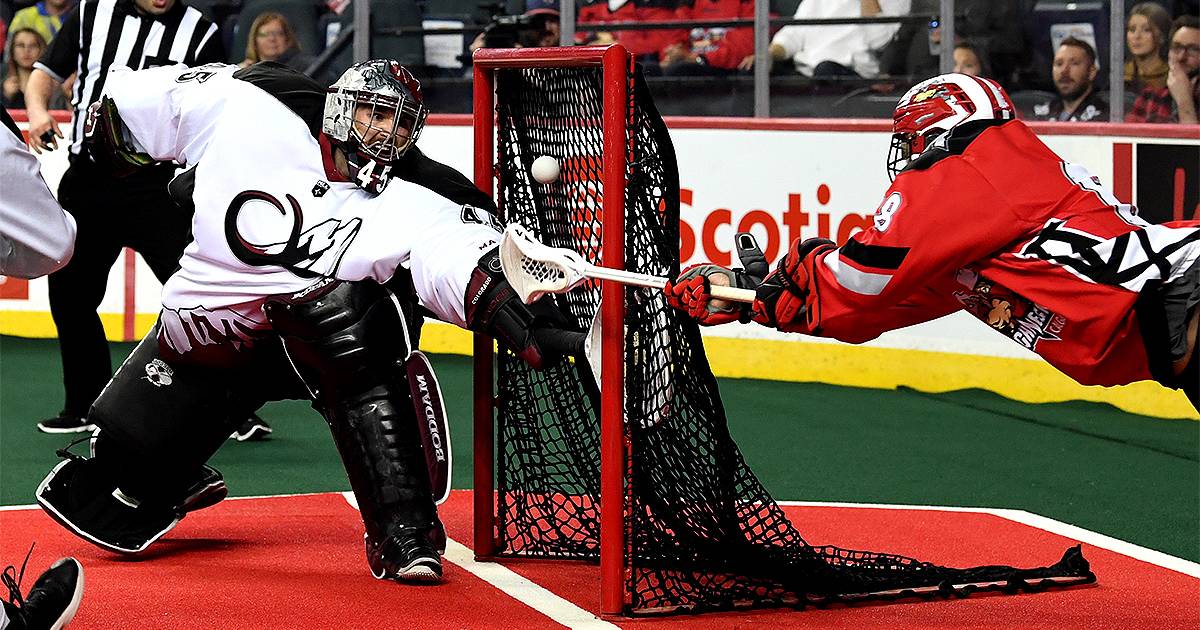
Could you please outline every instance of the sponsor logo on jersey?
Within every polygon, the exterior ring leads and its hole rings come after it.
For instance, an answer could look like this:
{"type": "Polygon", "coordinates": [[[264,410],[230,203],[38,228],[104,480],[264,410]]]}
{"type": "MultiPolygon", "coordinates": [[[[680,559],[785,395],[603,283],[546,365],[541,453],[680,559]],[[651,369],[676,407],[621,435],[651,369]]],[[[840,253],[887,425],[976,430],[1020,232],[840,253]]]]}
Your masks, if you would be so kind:
{"type": "Polygon", "coordinates": [[[318,180],[314,185],[311,192],[313,197],[321,198],[330,189],[330,185],[326,182],[322,180],[318,180]]]}
{"type": "Polygon", "coordinates": [[[166,363],[159,359],[154,359],[145,365],[144,370],[146,374],[145,379],[157,387],[162,387],[171,385],[173,381],[173,371],[166,363]]]}
{"type": "Polygon", "coordinates": [[[894,192],[888,196],[875,213],[874,218],[874,225],[878,232],[885,232],[889,227],[894,215],[900,208],[903,202],[902,196],[900,192],[894,192]]]}
{"type": "Polygon", "coordinates": [[[463,223],[471,223],[489,226],[499,231],[500,227],[499,223],[491,213],[487,211],[468,204],[463,204],[460,216],[463,223]]]}
{"type": "Polygon", "coordinates": [[[1043,339],[1058,340],[1067,322],[1065,317],[1027,299],[1011,290],[990,281],[972,271],[964,269],[958,272],[957,278],[968,290],[954,292],[954,297],[974,316],[1029,350],[1034,351],[1043,339]]]}

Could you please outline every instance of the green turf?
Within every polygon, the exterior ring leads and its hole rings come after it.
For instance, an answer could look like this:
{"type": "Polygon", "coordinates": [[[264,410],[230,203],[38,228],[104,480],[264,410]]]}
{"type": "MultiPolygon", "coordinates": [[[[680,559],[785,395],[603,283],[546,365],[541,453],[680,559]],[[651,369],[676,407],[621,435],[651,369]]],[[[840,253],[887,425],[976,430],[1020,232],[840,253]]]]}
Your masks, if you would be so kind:
{"type": "MultiPolygon", "coordinates": [[[[731,430],[751,467],[778,499],[982,506],[1023,509],[1195,561],[1200,561],[1200,422],[1162,420],[1127,414],[1104,404],[1078,403],[1031,405],[1014,402],[980,390],[931,395],[903,389],[894,391],[748,380],[722,380],[721,393],[731,419],[731,430]]],[[[33,422],[57,411],[61,403],[58,355],[53,341],[0,337],[0,504],[29,504],[33,487],[56,460],[53,451],[68,439],[36,433],[33,422]]],[[[271,403],[262,413],[277,429],[273,439],[264,443],[229,443],[213,459],[236,495],[250,495],[347,489],[346,480],[322,419],[303,402],[271,403]]],[[[435,356],[446,399],[455,449],[455,488],[470,486],[470,363],[467,357],[435,356]]],[[[133,346],[117,344],[113,356],[124,356],[133,346]]]]}

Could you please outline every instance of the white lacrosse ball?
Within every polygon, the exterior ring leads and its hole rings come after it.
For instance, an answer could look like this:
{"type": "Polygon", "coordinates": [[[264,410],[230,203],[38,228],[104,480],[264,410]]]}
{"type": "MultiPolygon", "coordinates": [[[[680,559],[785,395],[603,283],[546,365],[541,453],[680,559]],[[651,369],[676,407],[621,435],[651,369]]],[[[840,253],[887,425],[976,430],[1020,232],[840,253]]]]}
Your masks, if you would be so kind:
{"type": "Polygon", "coordinates": [[[541,156],[534,160],[531,166],[531,173],[534,179],[540,183],[547,184],[558,179],[560,172],[560,166],[558,161],[552,156],[541,156]]]}

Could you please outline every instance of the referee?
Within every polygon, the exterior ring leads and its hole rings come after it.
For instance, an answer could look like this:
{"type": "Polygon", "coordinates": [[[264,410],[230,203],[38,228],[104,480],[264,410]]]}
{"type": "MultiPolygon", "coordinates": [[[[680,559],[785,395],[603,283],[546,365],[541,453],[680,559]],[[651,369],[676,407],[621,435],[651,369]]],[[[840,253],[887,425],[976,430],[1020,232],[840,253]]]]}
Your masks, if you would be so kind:
{"type": "Polygon", "coordinates": [[[175,269],[189,237],[191,216],[172,201],[166,190],[175,168],[168,164],[146,167],[127,177],[116,178],[95,165],[82,150],[83,124],[88,106],[100,98],[109,69],[125,67],[135,70],[178,63],[190,66],[226,61],[217,26],[195,9],[175,0],[83,0],[68,14],[59,33],[34,68],[26,92],[31,147],[37,152],[58,148],[57,138],[66,138],[46,108],[50,96],[67,77],[75,74],[69,165],[59,185],[59,202],[77,221],[78,229],[74,258],[61,270],[49,276],[49,300],[60,343],[65,391],[65,404],[59,416],[37,423],[42,432],[59,433],[88,431],[93,428],[85,418],[90,406],[113,375],[109,348],[97,310],[105,294],[109,273],[124,246],[138,251],[161,283],[166,281],[175,269]]]}

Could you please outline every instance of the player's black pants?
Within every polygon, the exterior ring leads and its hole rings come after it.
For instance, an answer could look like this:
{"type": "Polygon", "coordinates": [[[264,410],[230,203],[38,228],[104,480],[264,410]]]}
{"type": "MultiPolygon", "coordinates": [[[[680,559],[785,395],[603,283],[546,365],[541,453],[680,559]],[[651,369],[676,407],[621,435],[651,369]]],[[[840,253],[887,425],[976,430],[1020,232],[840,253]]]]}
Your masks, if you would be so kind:
{"type": "Polygon", "coordinates": [[[191,215],[177,206],[168,196],[167,185],[173,172],[172,167],[153,167],[125,178],[114,178],[101,171],[87,158],[74,158],[59,185],[59,203],[77,219],[78,231],[74,255],[64,268],[49,276],[49,302],[59,338],[65,393],[64,412],[83,417],[112,375],[109,348],[97,310],[105,295],[110,270],[124,246],[132,248],[140,253],[161,283],[177,269],[178,261],[189,238],[191,215]]]}

